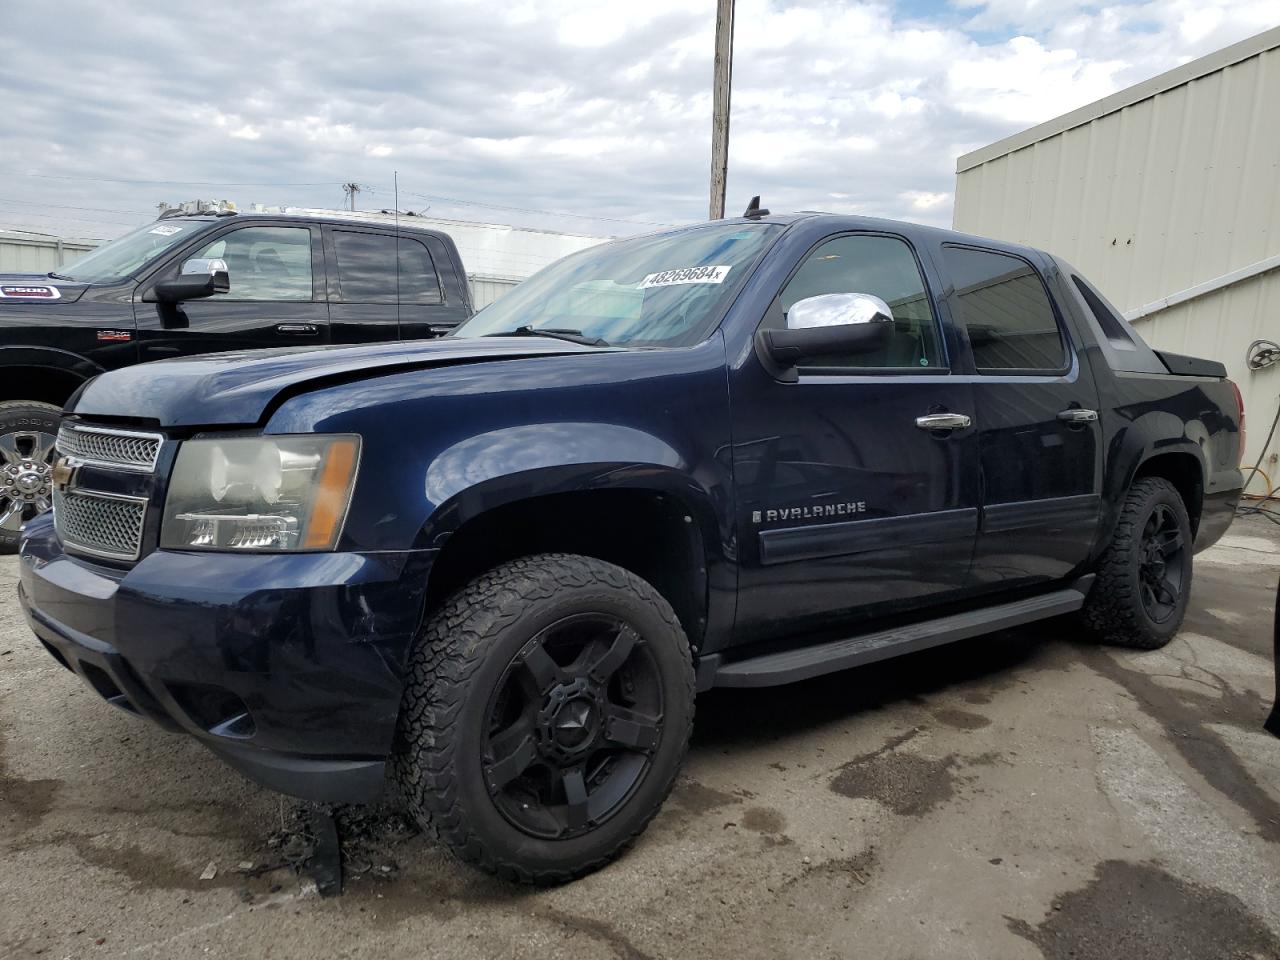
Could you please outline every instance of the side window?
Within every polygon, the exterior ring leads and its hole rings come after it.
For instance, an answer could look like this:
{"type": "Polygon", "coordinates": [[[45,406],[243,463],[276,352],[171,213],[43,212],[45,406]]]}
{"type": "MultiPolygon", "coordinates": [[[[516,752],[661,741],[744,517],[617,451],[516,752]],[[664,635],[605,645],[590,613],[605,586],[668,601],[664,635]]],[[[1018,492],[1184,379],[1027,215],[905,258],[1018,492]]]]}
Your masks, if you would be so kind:
{"type": "Polygon", "coordinates": [[[341,300],[350,303],[395,304],[397,297],[397,267],[396,240],[394,236],[338,230],[333,235],[341,300]]]}
{"type": "Polygon", "coordinates": [[[1056,317],[1043,283],[1038,274],[1028,262],[1010,255],[949,245],[943,245],[944,262],[954,285],[959,314],[968,332],[976,368],[983,373],[998,373],[1012,370],[1055,372],[1067,366],[1066,349],[1056,317]]]}
{"type": "Polygon", "coordinates": [[[413,238],[401,237],[399,241],[399,294],[401,304],[439,304],[443,302],[439,281],[431,255],[425,245],[413,238]]]}
{"type": "Polygon", "coordinates": [[[230,278],[230,290],[225,294],[214,295],[217,299],[244,301],[308,301],[313,299],[311,230],[304,227],[279,227],[251,226],[237,229],[217,239],[193,256],[207,258],[221,258],[227,262],[230,278]]]}
{"type": "MultiPolygon", "coordinates": [[[[822,367],[877,368],[908,368],[915,369],[945,367],[937,326],[919,267],[909,246],[902,240],[887,236],[854,235],[830,239],[815,249],[782,291],[779,302],[783,316],[798,301],[809,297],[834,293],[863,293],[875,295],[885,301],[894,313],[895,329],[887,345],[874,352],[823,359],[822,367]]],[[[773,319],[781,325],[782,316],[773,319]]]]}

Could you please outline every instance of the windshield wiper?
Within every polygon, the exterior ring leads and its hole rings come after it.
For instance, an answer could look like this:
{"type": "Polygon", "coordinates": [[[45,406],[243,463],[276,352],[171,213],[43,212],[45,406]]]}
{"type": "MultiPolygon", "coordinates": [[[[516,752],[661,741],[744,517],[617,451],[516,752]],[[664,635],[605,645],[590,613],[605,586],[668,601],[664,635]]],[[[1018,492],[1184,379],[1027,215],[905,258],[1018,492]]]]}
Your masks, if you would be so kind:
{"type": "Polygon", "coordinates": [[[604,339],[587,336],[580,331],[564,328],[536,328],[529,325],[523,325],[512,330],[487,334],[485,336],[489,337],[502,336],[542,336],[590,346],[606,347],[610,344],[604,339]]]}
{"type": "Polygon", "coordinates": [[[75,278],[54,272],[50,272],[46,275],[50,278],[67,281],[75,282],[75,278]]]}

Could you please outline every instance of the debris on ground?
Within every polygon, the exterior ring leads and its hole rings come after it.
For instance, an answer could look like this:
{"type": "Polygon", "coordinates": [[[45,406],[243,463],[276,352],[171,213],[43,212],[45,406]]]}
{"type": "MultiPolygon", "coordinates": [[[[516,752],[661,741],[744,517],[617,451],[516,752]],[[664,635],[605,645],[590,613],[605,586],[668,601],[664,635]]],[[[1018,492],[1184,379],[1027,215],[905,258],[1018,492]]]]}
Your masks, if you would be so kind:
{"type": "Polygon", "coordinates": [[[341,893],[343,878],[350,882],[391,880],[400,872],[397,850],[401,844],[418,836],[421,831],[407,814],[389,805],[364,806],[356,805],[329,806],[300,803],[281,815],[283,827],[268,838],[269,855],[240,868],[246,876],[258,876],[284,866],[313,879],[322,895],[341,893]],[[327,838],[328,824],[332,824],[334,835],[327,838]]]}
{"type": "Polygon", "coordinates": [[[215,862],[210,862],[204,869],[200,875],[199,879],[203,881],[209,881],[215,879],[217,872],[217,867],[215,862]]]}

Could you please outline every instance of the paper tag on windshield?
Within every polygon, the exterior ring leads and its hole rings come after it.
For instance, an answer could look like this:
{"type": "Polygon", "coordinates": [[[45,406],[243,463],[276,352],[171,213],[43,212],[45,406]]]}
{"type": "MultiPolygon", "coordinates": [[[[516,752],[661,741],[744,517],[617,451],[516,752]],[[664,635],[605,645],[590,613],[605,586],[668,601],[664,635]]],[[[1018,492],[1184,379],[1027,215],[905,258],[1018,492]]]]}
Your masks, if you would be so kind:
{"type": "Polygon", "coordinates": [[[727,276],[732,267],[725,265],[703,266],[684,268],[649,274],[638,284],[641,289],[653,287],[698,283],[721,284],[727,276]]]}
{"type": "Polygon", "coordinates": [[[171,236],[182,231],[181,227],[173,225],[159,225],[148,232],[163,236],[171,236]]]}

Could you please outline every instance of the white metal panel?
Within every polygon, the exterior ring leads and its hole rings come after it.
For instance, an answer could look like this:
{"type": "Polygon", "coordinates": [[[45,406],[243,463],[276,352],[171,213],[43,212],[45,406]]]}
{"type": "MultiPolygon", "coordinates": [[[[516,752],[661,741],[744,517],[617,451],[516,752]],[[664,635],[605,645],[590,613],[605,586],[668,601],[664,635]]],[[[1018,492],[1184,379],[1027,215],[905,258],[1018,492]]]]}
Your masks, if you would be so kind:
{"type": "Polygon", "coordinates": [[[520,281],[509,279],[474,276],[470,276],[468,280],[471,290],[474,308],[478,311],[498,299],[517,285],[520,281]]]}
{"type": "MultiPolygon", "coordinates": [[[[1280,32],[1279,28],[959,159],[954,224],[961,231],[1034,245],[1067,258],[1126,313],[1280,256],[1280,75],[1280,32]]],[[[1254,462],[1278,404],[1280,370],[1248,372],[1243,359],[1249,342],[1262,337],[1280,341],[1280,270],[1269,270],[1143,317],[1134,324],[1152,346],[1223,361],[1245,396],[1249,427],[1247,461],[1254,462]]],[[[1280,440],[1275,440],[1267,454],[1280,451],[1280,440]]]]}
{"type": "Polygon", "coordinates": [[[18,273],[41,274],[54,270],[93,248],[95,244],[78,241],[61,241],[61,253],[58,239],[5,231],[0,233],[0,273],[18,273]]]}

